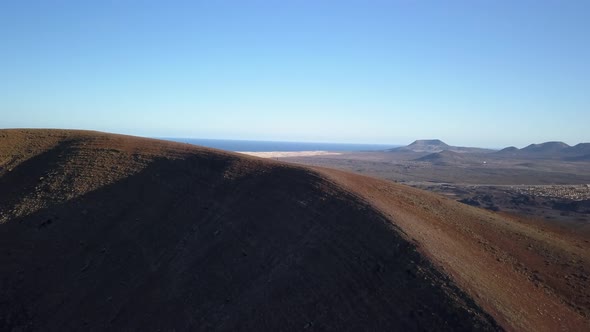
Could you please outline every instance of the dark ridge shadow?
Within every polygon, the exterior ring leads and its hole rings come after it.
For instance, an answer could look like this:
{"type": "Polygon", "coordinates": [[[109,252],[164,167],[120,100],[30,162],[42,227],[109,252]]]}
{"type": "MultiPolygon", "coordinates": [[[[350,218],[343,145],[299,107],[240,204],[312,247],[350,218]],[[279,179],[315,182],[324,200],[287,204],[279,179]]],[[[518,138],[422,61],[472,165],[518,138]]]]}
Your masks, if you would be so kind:
{"type": "MultiPolygon", "coordinates": [[[[59,331],[79,330],[90,331],[212,331],[279,331],[496,330],[500,329],[489,316],[417,252],[415,245],[404,239],[383,216],[356,198],[313,173],[299,168],[277,166],[232,177],[238,159],[213,154],[205,158],[194,155],[183,160],[157,159],[141,172],[77,198],[0,225],[0,330],[59,331]]],[[[50,163],[59,150],[53,150],[36,160],[50,163]]],[[[41,166],[32,170],[23,167],[21,177],[43,170],[41,166]]],[[[18,184],[16,176],[10,183],[18,184]]]]}
{"type": "Polygon", "coordinates": [[[0,211],[5,211],[7,207],[16,204],[14,197],[22,199],[22,194],[26,194],[33,193],[35,188],[38,183],[40,178],[46,176],[48,172],[56,167],[62,161],[60,157],[66,155],[78,141],[73,139],[62,141],[52,148],[44,152],[34,156],[22,162],[9,171],[5,170],[0,173],[0,211]]]}

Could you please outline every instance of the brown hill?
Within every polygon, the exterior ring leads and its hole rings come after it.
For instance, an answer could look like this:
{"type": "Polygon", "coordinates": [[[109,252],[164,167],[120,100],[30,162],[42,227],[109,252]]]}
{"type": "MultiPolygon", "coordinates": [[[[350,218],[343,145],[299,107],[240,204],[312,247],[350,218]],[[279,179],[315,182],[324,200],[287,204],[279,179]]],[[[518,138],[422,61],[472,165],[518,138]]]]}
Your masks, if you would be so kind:
{"type": "Polygon", "coordinates": [[[589,330],[590,305],[588,237],[480,210],[405,186],[335,170],[306,168],[177,143],[92,132],[45,130],[1,130],[0,141],[0,330],[143,330],[463,330],[589,330]]]}

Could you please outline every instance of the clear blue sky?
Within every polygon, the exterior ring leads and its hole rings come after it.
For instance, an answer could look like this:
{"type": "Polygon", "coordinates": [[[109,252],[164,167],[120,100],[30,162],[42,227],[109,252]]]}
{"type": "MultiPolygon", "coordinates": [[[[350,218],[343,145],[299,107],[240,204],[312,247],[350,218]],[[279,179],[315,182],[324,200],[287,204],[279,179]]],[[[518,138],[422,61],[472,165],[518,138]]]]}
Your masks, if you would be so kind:
{"type": "Polygon", "coordinates": [[[459,1],[324,1],[320,0],[232,1],[48,1],[0,0],[0,127],[46,127],[91,129],[148,136],[375,143],[406,143],[419,138],[440,138],[451,144],[498,147],[559,139],[570,144],[590,140],[590,1],[521,1],[481,0],[459,1]]]}

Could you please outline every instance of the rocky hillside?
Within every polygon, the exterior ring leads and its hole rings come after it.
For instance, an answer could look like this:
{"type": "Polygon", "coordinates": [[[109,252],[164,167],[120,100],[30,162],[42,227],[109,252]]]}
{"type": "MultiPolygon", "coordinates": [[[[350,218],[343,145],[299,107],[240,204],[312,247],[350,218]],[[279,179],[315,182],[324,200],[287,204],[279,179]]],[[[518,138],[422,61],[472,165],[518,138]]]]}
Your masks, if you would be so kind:
{"type": "Polygon", "coordinates": [[[175,330],[179,331],[242,330],[416,330],[497,329],[494,321],[446,276],[436,269],[388,219],[362,200],[310,170],[182,144],[89,132],[45,131],[1,131],[0,146],[2,169],[0,180],[0,313],[0,329],[51,331],[76,330],[175,330]]]}
{"type": "Polygon", "coordinates": [[[302,167],[178,143],[93,132],[49,130],[0,130],[0,331],[124,330],[153,331],[196,331],[409,330],[480,330],[581,331],[590,328],[589,245],[587,239],[485,211],[402,185],[330,169],[302,167]]]}

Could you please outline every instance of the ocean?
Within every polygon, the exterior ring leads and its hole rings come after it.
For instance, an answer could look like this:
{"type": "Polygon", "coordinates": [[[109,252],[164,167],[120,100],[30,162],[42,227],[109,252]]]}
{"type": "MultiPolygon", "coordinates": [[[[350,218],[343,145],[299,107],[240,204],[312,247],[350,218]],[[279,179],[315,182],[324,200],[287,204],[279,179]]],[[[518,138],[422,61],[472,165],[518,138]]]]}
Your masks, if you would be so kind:
{"type": "Polygon", "coordinates": [[[379,151],[401,146],[399,145],[371,144],[328,143],[296,142],[268,141],[232,140],[210,139],[174,138],[160,138],[163,139],[178,142],[186,143],[235,152],[285,152],[308,151],[322,151],[345,152],[374,151],[379,151]]]}

